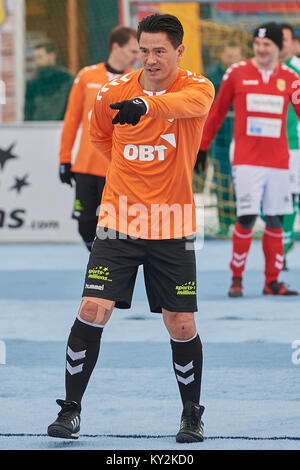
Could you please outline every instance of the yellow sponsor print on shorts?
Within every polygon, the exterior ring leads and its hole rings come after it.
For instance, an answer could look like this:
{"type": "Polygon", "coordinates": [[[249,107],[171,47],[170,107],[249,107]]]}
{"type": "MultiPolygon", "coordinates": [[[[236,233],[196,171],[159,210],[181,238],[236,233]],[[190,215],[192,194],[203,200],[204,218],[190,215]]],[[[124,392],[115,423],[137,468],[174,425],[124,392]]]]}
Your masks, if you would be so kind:
{"type": "Polygon", "coordinates": [[[177,295],[196,295],[196,282],[192,281],[179,285],[176,286],[177,295]]]}
{"type": "Polygon", "coordinates": [[[76,211],[80,211],[80,212],[84,210],[84,208],[81,203],[79,199],[76,199],[74,205],[74,210],[76,211]]]}
{"type": "Polygon", "coordinates": [[[109,279],[109,268],[107,267],[99,266],[88,270],[88,278],[92,279],[96,279],[110,281],[111,283],[112,279],[109,279]]]}

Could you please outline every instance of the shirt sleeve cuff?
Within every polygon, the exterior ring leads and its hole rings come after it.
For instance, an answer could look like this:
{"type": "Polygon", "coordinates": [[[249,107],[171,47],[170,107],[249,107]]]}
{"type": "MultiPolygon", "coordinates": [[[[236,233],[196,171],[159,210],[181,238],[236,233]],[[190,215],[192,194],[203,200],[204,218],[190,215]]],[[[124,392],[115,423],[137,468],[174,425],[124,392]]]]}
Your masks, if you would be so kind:
{"type": "Polygon", "coordinates": [[[146,113],[144,114],[147,114],[149,110],[149,106],[147,102],[144,98],[140,97],[138,98],[141,99],[145,105],[146,107],[146,113]]]}

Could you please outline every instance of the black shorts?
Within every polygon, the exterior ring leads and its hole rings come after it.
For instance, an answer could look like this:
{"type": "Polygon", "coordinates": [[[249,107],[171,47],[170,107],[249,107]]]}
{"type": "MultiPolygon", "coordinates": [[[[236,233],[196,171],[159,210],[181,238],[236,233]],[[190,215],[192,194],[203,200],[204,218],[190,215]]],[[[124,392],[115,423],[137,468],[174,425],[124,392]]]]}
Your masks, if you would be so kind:
{"type": "Polygon", "coordinates": [[[138,267],[143,264],[144,277],[147,296],[151,312],[162,313],[162,308],[176,312],[197,312],[196,277],[196,265],[193,239],[189,238],[160,240],[135,239],[109,230],[111,236],[116,237],[102,239],[97,236],[94,241],[87,268],[83,296],[102,298],[114,301],[117,308],[125,309],[130,308],[138,267]]]}
{"type": "Polygon", "coordinates": [[[100,204],[102,196],[102,192],[105,184],[105,179],[104,177],[88,174],[79,173],[75,173],[76,188],[75,189],[75,199],[74,206],[72,214],[72,218],[73,218],[81,222],[97,221],[98,217],[97,212],[98,207],[100,204]]]}

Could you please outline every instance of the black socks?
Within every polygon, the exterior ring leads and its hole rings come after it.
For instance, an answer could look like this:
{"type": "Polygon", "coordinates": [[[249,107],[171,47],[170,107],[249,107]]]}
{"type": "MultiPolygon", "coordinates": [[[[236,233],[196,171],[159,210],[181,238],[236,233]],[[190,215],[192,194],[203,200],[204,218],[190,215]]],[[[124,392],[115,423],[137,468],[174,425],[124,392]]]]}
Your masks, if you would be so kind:
{"type": "Polygon", "coordinates": [[[202,354],[202,344],[198,334],[193,338],[186,341],[177,341],[171,338],[171,343],[173,363],[174,370],[178,384],[183,406],[187,401],[191,401],[199,405],[200,395],[203,359],[202,354]]]}
{"type": "MultiPolygon", "coordinates": [[[[100,348],[100,343],[103,327],[95,325],[95,326],[85,323],[77,318],[75,321],[70,333],[67,346],[66,371],[65,383],[66,385],[66,401],[74,401],[81,405],[81,401],[93,370],[97,361],[100,348]]],[[[202,370],[202,344],[198,334],[193,338],[186,341],[179,341],[171,338],[171,342],[173,365],[183,405],[189,401],[199,404],[200,397],[202,370]]]]}
{"type": "Polygon", "coordinates": [[[66,401],[76,401],[80,406],[82,397],[84,393],[93,370],[98,358],[100,343],[103,327],[90,325],[83,322],[76,318],[68,339],[67,350],[65,383],[66,387],[66,401]]]}

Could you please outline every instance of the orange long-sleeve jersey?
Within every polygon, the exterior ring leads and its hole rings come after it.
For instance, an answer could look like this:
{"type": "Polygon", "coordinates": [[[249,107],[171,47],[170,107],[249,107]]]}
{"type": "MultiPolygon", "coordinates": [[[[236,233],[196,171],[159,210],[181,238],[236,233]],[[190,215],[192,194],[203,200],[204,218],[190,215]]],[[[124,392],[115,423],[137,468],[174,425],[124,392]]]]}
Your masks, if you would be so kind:
{"type": "Polygon", "coordinates": [[[93,108],[90,125],[90,140],[111,162],[106,177],[106,183],[103,193],[98,224],[131,236],[149,239],[160,239],[177,238],[190,235],[196,231],[195,208],[192,188],[193,170],[202,135],[202,130],[214,97],[214,88],[211,82],[203,76],[179,68],[176,79],[165,92],[151,93],[141,89],[139,79],[142,69],[124,75],[106,84],[99,92],[93,108]],[[136,126],[128,125],[112,125],[112,120],[116,113],[109,104],[140,97],[147,103],[147,112],[136,126]]]}
{"type": "Polygon", "coordinates": [[[75,80],[69,96],[67,108],[64,118],[64,122],[61,136],[59,157],[60,163],[70,163],[72,158],[72,151],[79,127],[82,126],[80,141],[78,150],[71,168],[73,172],[85,173],[100,176],[105,176],[108,167],[109,161],[99,153],[89,141],[88,133],[90,116],[96,96],[100,88],[108,81],[121,75],[119,74],[114,74],[108,71],[104,62],[83,68],[78,74],[75,80]]]}

